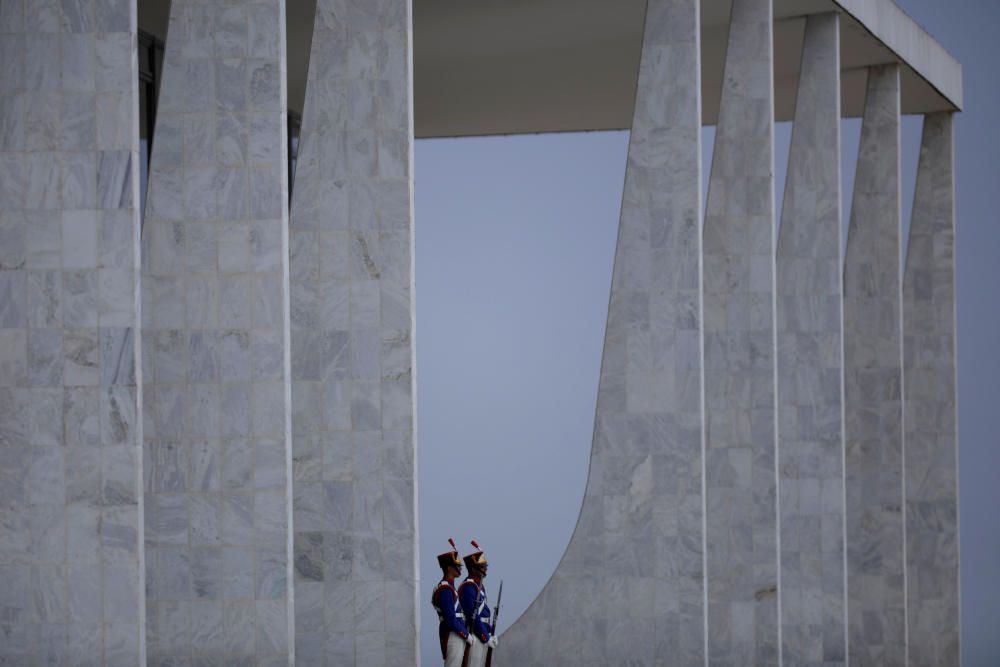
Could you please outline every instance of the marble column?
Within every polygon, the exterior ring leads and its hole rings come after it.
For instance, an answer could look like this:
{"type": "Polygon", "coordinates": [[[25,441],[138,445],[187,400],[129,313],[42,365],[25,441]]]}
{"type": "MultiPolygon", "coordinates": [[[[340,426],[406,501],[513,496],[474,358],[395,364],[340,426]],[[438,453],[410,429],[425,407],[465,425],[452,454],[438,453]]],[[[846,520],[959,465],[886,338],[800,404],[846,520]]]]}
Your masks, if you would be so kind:
{"type": "Polygon", "coordinates": [[[737,665],[777,664],[779,651],[777,538],[774,290],[775,268],[773,142],[773,83],[772,4],[770,0],[734,0],[704,227],[704,261],[705,471],[709,661],[737,665]]]}
{"type": "Polygon", "coordinates": [[[845,441],[849,662],[860,664],[905,665],[902,461],[900,227],[900,78],[897,64],[870,68],[844,266],[844,361],[845,441]]]}
{"type": "Polygon", "coordinates": [[[960,662],[960,609],[955,332],[953,119],[949,112],[925,115],[914,203],[903,282],[904,417],[906,557],[906,601],[908,632],[908,665],[918,666],[958,666],[960,662]]]}
{"type": "Polygon", "coordinates": [[[136,373],[138,214],[138,131],[136,21],[134,2],[36,2],[32,0],[0,0],[0,610],[0,664],[143,665],[142,511],[136,373]]]}
{"type": "Polygon", "coordinates": [[[291,663],[289,565],[288,425],[289,397],[287,362],[287,178],[284,2],[280,0],[211,1],[172,0],[155,132],[142,243],[143,400],[148,652],[151,664],[286,664],[291,663]]]}
{"type": "Polygon", "coordinates": [[[404,665],[417,663],[417,601],[412,280],[412,110],[410,1],[344,3],[340,0],[319,0],[317,5],[290,224],[291,350],[294,470],[294,573],[297,665],[404,665]]]}
{"type": "Polygon", "coordinates": [[[840,205],[840,111],[839,16],[833,13],[807,17],[777,253],[776,291],[779,440],[779,525],[781,536],[780,594],[783,662],[793,665],[845,665],[846,659],[844,540],[841,226],[840,205]]]}
{"type": "Polygon", "coordinates": [[[501,638],[500,660],[507,665],[542,664],[704,665],[705,661],[703,549],[700,255],[700,103],[699,2],[695,0],[650,0],[647,10],[603,356],[589,475],[580,517],[565,554],[540,596],[501,638]]]}

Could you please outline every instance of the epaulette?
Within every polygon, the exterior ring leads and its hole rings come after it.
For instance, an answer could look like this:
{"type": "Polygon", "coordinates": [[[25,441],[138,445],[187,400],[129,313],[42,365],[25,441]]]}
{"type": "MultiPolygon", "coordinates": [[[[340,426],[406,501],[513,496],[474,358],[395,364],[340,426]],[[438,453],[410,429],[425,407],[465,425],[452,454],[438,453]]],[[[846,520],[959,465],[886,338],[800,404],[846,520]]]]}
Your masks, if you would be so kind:
{"type": "Polygon", "coordinates": [[[452,592],[454,597],[457,599],[458,595],[458,591],[456,589],[453,584],[445,580],[441,580],[437,585],[432,593],[432,603],[436,602],[436,598],[439,591],[444,587],[449,588],[452,592]]]}

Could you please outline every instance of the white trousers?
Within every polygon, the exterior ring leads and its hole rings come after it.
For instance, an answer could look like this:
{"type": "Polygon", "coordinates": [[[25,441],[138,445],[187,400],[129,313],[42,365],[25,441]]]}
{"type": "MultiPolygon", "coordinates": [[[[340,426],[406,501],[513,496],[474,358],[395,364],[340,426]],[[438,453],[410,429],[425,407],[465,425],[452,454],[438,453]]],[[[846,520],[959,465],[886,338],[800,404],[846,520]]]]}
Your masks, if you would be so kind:
{"type": "Polygon", "coordinates": [[[449,634],[446,646],[446,655],[444,663],[444,667],[462,667],[466,642],[460,635],[453,632],[449,634]]]}
{"type": "Polygon", "coordinates": [[[470,648],[470,654],[469,667],[485,667],[485,662],[488,648],[486,644],[482,643],[478,638],[474,638],[473,642],[470,648]]]}

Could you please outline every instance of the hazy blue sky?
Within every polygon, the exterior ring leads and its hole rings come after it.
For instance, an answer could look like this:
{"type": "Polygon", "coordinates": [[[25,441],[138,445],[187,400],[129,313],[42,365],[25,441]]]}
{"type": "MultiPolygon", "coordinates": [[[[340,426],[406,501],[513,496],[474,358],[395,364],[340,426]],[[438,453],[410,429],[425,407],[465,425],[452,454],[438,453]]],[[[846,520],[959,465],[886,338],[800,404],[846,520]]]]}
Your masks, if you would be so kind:
{"type": "MultiPolygon", "coordinates": [[[[536,596],[559,561],[575,525],[586,480],[611,271],[628,140],[625,132],[418,141],[416,151],[416,276],[422,643],[425,665],[440,659],[429,593],[439,574],[433,557],[455,536],[465,554],[471,537],[483,544],[493,564],[488,586],[494,598],[500,577],[506,580],[500,628],[512,622],[536,596]]],[[[964,665],[1000,665],[1000,449],[994,427],[1000,388],[1000,300],[1000,220],[994,203],[1000,183],[1000,135],[995,128],[1000,108],[999,61],[1000,3],[993,0],[899,0],[899,4],[963,63],[966,111],[957,118],[957,249],[963,635],[964,665]]],[[[920,117],[906,117],[903,126],[904,228],[908,227],[921,125],[920,117]]],[[[843,125],[845,221],[849,205],[861,121],[849,120],[843,125]]],[[[790,124],[778,126],[776,148],[778,203],[784,179],[790,124]]],[[[704,131],[705,170],[710,162],[713,132],[704,131]]]]}

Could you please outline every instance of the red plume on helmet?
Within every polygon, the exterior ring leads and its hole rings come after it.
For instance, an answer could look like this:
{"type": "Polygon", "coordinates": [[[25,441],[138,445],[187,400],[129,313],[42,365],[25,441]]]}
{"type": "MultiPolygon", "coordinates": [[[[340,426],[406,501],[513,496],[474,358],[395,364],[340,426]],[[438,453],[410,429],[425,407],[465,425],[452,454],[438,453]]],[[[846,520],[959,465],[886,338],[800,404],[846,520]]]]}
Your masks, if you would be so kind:
{"type": "Polygon", "coordinates": [[[453,539],[449,537],[448,541],[452,550],[439,554],[437,558],[438,563],[442,570],[445,570],[449,567],[455,567],[461,570],[462,563],[457,548],[453,539]]]}
{"type": "Polygon", "coordinates": [[[463,559],[467,567],[471,572],[471,569],[475,568],[485,572],[488,566],[488,562],[484,552],[478,543],[474,540],[470,540],[471,545],[474,547],[475,551],[467,555],[463,559]]]}

